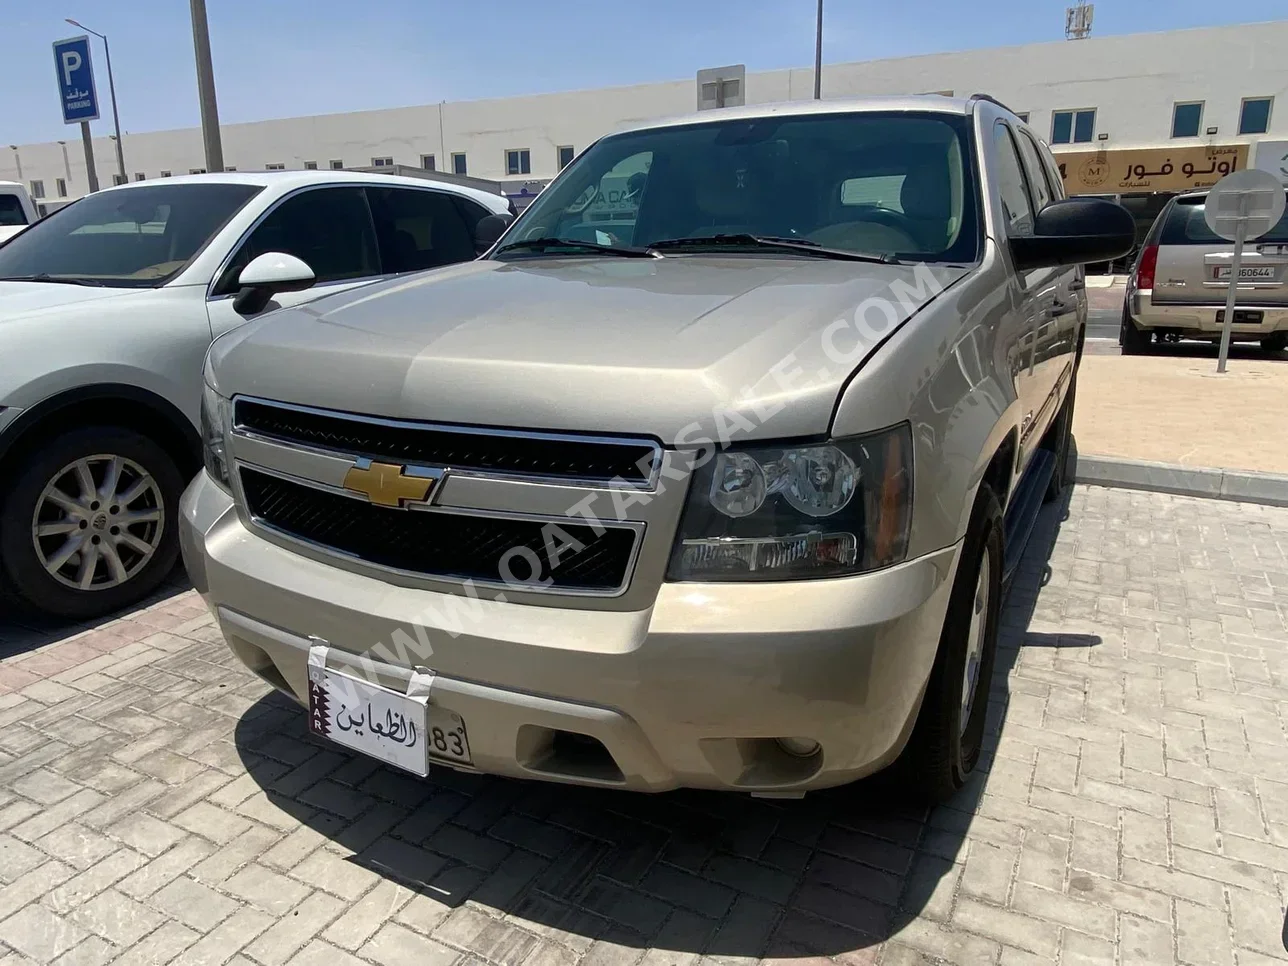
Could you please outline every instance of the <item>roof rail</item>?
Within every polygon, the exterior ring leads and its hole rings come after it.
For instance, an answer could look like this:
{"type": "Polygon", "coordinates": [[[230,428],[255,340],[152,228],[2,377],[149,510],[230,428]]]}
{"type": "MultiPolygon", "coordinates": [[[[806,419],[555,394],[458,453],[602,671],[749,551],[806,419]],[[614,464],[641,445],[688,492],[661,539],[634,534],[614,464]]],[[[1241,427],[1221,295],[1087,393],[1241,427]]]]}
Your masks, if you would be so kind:
{"type": "Polygon", "coordinates": [[[976,93],[969,96],[968,100],[973,101],[980,100],[989,102],[994,104],[1013,114],[1017,113],[1010,108],[1010,107],[991,95],[983,93],[976,93]]]}

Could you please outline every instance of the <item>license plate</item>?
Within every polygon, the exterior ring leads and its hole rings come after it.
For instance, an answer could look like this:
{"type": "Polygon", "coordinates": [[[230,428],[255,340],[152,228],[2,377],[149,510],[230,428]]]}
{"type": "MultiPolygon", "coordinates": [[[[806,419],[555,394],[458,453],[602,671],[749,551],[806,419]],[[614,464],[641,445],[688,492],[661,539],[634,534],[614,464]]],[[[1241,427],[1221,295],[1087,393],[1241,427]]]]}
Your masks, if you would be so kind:
{"type": "MultiPolygon", "coordinates": [[[[1280,266],[1240,266],[1239,280],[1265,281],[1278,279],[1280,266]]],[[[1213,279],[1228,281],[1231,276],[1232,266],[1215,266],[1213,279]]]]}
{"type": "Polygon", "coordinates": [[[428,694],[413,696],[368,682],[329,668],[309,666],[309,719],[311,731],[333,742],[422,777],[426,776],[433,759],[468,765],[472,762],[464,721],[458,714],[430,703],[428,694]]]}

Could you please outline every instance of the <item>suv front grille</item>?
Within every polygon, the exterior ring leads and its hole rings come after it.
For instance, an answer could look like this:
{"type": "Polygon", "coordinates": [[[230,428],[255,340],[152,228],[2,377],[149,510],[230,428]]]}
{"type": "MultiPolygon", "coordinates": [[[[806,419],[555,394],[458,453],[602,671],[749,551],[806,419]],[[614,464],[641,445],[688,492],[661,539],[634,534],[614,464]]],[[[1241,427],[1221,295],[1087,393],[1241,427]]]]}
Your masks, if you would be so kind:
{"type": "Polygon", "coordinates": [[[555,568],[548,567],[542,521],[456,513],[446,510],[425,511],[389,509],[243,467],[239,474],[250,514],[260,522],[283,533],[372,564],[427,576],[495,582],[502,581],[502,561],[513,548],[525,548],[542,561],[542,574],[531,574],[526,553],[508,554],[509,576],[518,581],[551,578],[548,590],[606,594],[624,589],[635,550],[636,530],[608,525],[600,535],[591,527],[560,519],[559,526],[568,536],[584,545],[580,550],[564,549],[555,568]]]}
{"type": "Polygon", "coordinates": [[[618,440],[447,427],[426,423],[395,421],[328,411],[309,410],[240,398],[235,402],[234,427],[269,439],[340,452],[349,455],[399,463],[449,467],[456,470],[557,481],[603,483],[619,480],[637,486],[650,485],[660,461],[661,448],[648,440],[618,440]]]}

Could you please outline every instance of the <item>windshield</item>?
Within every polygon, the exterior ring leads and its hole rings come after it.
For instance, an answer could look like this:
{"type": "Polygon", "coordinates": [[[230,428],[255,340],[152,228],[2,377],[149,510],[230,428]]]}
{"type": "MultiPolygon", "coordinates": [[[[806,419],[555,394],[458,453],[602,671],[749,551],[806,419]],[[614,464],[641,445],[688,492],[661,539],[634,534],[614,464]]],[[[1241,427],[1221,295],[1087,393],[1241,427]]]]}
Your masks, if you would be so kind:
{"type": "MultiPolygon", "coordinates": [[[[530,204],[493,257],[542,257],[553,250],[523,248],[507,253],[504,246],[524,239],[555,238],[609,245],[644,247],[663,240],[741,234],[801,240],[834,249],[923,260],[965,262],[974,261],[979,243],[968,118],[942,114],[864,113],[727,120],[648,130],[607,137],[594,144],[530,204]]],[[[686,246],[667,253],[700,251],[701,246],[686,246]]]]}
{"type": "Polygon", "coordinates": [[[92,194],[37,222],[0,249],[0,279],[46,276],[56,279],[90,279],[107,286],[156,287],[178,272],[249,199],[263,189],[250,185],[220,183],[140,186],[92,194]]]}

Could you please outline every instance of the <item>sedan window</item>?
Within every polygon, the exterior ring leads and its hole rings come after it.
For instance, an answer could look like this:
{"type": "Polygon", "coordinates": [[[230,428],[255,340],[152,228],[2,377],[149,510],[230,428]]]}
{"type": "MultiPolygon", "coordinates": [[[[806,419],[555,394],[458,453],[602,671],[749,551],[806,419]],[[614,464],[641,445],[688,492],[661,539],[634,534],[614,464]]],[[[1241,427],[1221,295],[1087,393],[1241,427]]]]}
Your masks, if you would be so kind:
{"type": "Polygon", "coordinates": [[[177,274],[242,207],[262,189],[253,185],[211,183],[172,185],[150,185],[92,194],[37,222],[0,249],[0,278],[41,278],[87,280],[114,287],[156,287],[177,274]]]}

